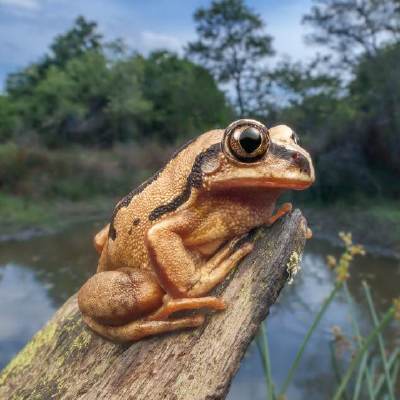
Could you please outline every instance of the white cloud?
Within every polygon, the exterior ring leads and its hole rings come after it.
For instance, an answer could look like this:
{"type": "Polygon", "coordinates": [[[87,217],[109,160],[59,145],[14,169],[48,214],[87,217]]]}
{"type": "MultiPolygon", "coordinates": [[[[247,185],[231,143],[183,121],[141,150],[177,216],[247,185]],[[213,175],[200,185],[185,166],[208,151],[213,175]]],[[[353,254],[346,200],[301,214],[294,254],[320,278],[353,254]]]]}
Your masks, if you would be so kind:
{"type": "Polygon", "coordinates": [[[0,4],[2,4],[13,7],[21,8],[29,10],[36,10],[40,8],[40,5],[38,1],[34,0],[0,0],[0,4]]]}
{"type": "Polygon", "coordinates": [[[165,48],[169,50],[175,51],[179,53],[182,52],[183,44],[181,40],[175,37],[164,34],[161,34],[146,30],[141,33],[142,40],[145,42],[146,47],[153,49],[160,49],[165,48]]]}

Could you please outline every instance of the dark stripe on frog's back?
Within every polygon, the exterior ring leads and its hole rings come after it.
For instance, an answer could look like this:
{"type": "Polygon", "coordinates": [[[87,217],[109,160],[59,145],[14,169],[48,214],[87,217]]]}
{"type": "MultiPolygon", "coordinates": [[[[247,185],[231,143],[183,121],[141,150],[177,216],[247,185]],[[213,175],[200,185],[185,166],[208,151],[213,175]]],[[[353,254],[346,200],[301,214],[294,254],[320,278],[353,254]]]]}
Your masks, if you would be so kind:
{"type": "Polygon", "coordinates": [[[170,202],[166,204],[156,207],[149,215],[149,220],[153,221],[161,217],[166,214],[174,211],[188,201],[191,195],[192,188],[200,189],[202,185],[202,170],[201,168],[203,163],[211,158],[216,157],[221,150],[222,152],[221,143],[212,144],[208,149],[197,155],[193,164],[190,172],[188,176],[184,190],[170,202]]]}
{"type": "Polygon", "coordinates": [[[171,161],[174,159],[184,150],[197,140],[201,135],[189,141],[175,151],[168,160],[165,165],[158,170],[155,174],[140,185],[121,200],[114,209],[111,220],[109,231],[109,238],[115,240],[117,236],[116,230],[114,226],[114,220],[119,210],[129,206],[133,198],[142,192],[150,185],[157,180],[160,175],[171,161]]]}

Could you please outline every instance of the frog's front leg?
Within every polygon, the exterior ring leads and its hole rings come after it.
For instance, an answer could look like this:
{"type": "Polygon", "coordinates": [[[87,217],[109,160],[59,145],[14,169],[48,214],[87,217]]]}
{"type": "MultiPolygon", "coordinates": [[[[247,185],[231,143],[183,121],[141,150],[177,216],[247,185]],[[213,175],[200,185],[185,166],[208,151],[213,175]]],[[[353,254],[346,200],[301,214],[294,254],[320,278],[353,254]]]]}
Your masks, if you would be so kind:
{"type": "Polygon", "coordinates": [[[99,253],[101,254],[104,247],[107,241],[107,240],[109,233],[110,224],[107,224],[104,228],[95,235],[93,243],[94,243],[94,246],[99,253]]]}
{"type": "Polygon", "coordinates": [[[286,203],[282,205],[281,205],[275,214],[268,219],[267,224],[270,225],[274,223],[274,222],[285,214],[292,210],[292,204],[290,203],[286,203]]]}
{"type": "Polygon", "coordinates": [[[252,251],[253,247],[252,243],[245,243],[235,250],[238,238],[234,238],[224,246],[210,259],[201,265],[197,265],[184,243],[184,238],[189,236],[198,224],[197,215],[188,211],[176,215],[153,226],[146,235],[146,244],[157,276],[164,289],[174,298],[189,298],[200,297],[207,293],[223,280],[226,276],[237,264],[240,260],[252,251]]]}
{"type": "MultiPolygon", "coordinates": [[[[278,219],[285,214],[292,210],[292,204],[290,203],[286,203],[282,205],[281,205],[276,214],[272,216],[267,220],[267,224],[270,225],[272,224],[278,219]]],[[[307,227],[306,238],[306,239],[310,239],[312,236],[312,231],[311,229],[307,227]]]]}

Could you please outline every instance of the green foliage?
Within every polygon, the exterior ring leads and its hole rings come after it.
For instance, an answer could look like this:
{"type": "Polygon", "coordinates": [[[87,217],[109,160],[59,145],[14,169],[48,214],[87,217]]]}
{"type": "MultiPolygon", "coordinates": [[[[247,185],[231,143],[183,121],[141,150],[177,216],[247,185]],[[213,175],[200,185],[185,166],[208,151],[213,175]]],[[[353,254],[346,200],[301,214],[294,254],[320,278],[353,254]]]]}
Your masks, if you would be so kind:
{"type": "Polygon", "coordinates": [[[364,57],[354,70],[355,78],[350,84],[350,91],[358,112],[358,117],[362,121],[364,134],[363,141],[364,150],[373,167],[378,168],[390,169],[398,175],[400,171],[400,160],[398,154],[400,144],[400,42],[380,48],[374,57],[364,57]]]}
{"type": "MultiPolygon", "coordinates": [[[[304,65],[300,62],[292,63],[287,60],[280,63],[267,79],[272,81],[281,100],[277,107],[276,103],[265,104],[265,108],[270,110],[268,121],[272,123],[284,123],[295,128],[300,134],[307,148],[319,151],[324,144],[326,127],[332,114],[336,115],[340,112],[339,107],[340,102],[341,82],[337,77],[320,70],[320,64],[324,61],[317,59],[308,65],[304,65]],[[280,104],[286,104],[283,108],[280,104]]],[[[342,120],[342,116],[334,119],[333,128],[337,128],[337,119],[342,120]]]]}
{"type": "Polygon", "coordinates": [[[16,112],[14,104],[10,100],[7,96],[0,95],[0,143],[5,142],[11,139],[13,135],[14,130],[16,126],[16,112]]]}
{"type": "Polygon", "coordinates": [[[21,196],[27,198],[61,199],[74,201],[92,199],[97,196],[116,197],[122,197],[149,176],[168,156],[172,149],[162,149],[158,146],[142,146],[126,145],[122,147],[117,146],[110,150],[86,149],[78,147],[61,150],[49,150],[39,147],[33,147],[29,148],[9,142],[0,146],[0,192],[21,196]],[[158,160],[157,166],[146,160],[149,156],[155,160],[156,156],[158,160]]]}
{"type": "Polygon", "coordinates": [[[188,137],[215,127],[224,127],[230,122],[230,111],[226,104],[224,95],[218,88],[213,78],[207,70],[188,61],[180,59],[177,55],[164,51],[160,51],[151,54],[145,62],[145,69],[143,89],[145,98],[150,99],[154,107],[143,119],[144,131],[149,132],[149,137],[157,139],[158,137],[164,141],[173,142],[177,139],[181,141],[188,137]]]}
{"type": "Polygon", "coordinates": [[[261,17],[246,6],[243,0],[222,0],[213,1],[209,9],[199,8],[194,15],[199,40],[188,44],[187,53],[197,59],[210,69],[219,82],[234,82],[237,98],[237,105],[242,116],[249,110],[248,104],[249,98],[246,94],[257,69],[257,63],[274,53],[271,46],[272,37],[264,33],[265,24],[261,17]]]}
{"type": "Polygon", "coordinates": [[[334,50],[333,56],[317,60],[308,65],[287,62],[281,63],[270,77],[275,86],[271,98],[282,100],[265,105],[270,111],[265,120],[271,123],[281,122],[292,126],[301,136],[307,149],[311,151],[315,163],[317,176],[316,184],[308,191],[308,195],[327,201],[334,201],[339,198],[351,198],[357,193],[398,198],[400,194],[400,186],[391,184],[400,172],[398,152],[400,145],[400,21],[400,13],[394,11],[397,6],[393,0],[368,0],[361,2],[353,0],[315,0],[316,4],[304,20],[315,28],[310,37],[314,42],[334,50]]]}
{"type": "Polygon", "coordinates": [[[46,61],[50,64],[54,64],[62,68],[70,61],[83,55],[87,52],[102,52],[102,43],[101,45],[102,35],[97,32],[97,23],[92,21],[88,21],[80,15],[76,20],[72,29],[68,31],[63,35],[56,36],[51,46],[53,56],[46,61]]]}
{"type": "MultiPolygon", "coordinates": [[[[12,137],[13,121],[17,117],[23,130],[37,133],[44,145],[52,148],[66,146],[72,143],[83,144],[87,146],[99,145],[109,147],[119,142],[140,141],[151,139],[172,143],[189,137],[216,126],[225,126],[230,119],[230,110],[226,103],[224,94],[219,90],[209,72],[203,68],[168,52],[154,53],[147,59],[135,53],[131,55],[121,40],[106,44],[101,43],[101,36],[97,32],[97,24],[78,17],[73,28],[63,35],[56,37],[51,47],[52,53],[39,62],[9,76],[7,87],[8,96],[0,100],[14,109],[13,119],[0,126],[0,142],[12,137]]],[[[10,114],[9,110],[4,108],[5,113],[10,114]]]]}
{"type": "Polygon", "coordinates": [[[22,189],[21,187],[21,183],[36,167],[45,165],[47,160],[43,155],[20,148],[13,143],[10,142],[0,147],[0,188],[11,193],[20,194],[22,189]]]}

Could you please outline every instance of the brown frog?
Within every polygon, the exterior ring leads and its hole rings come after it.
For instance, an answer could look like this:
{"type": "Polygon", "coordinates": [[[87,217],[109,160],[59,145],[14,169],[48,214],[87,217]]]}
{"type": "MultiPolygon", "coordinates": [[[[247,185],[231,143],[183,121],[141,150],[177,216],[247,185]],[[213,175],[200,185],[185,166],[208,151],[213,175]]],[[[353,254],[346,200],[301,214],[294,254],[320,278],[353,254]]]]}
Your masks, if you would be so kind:
{"type": "Polygon", "coordinates": [[[285,204],[273,215],[276,198],[288,189],[302,190],[310,186],[315,179],[312,161],[309,154],[301,147],[298,136],[289,127],[282,125],[268,129],[258,121],[242,119],[233,123],[224,130],[212,130],[187,143],[172,155],[168,163],[153,176],[117,203],[110,223],[97,234],[94,240],[95,247],[101,254],[96,274],[83,285],[78,294],[79,307],[87,324],[100,335],[116,341],[134,341],[146,336],[188,327],[195,327],[204,323],[204,315],[200,314],[170,319],[172,313],[185,309],[199,309],[207,307],[222,310],[228,307],[224,299],[205,295],[224,279],[240,260],[252,251],[253,245],[247,242],[237,247],[238,242],[254,227],[272,223],[291,208],[291,204],[285,204]]]}

